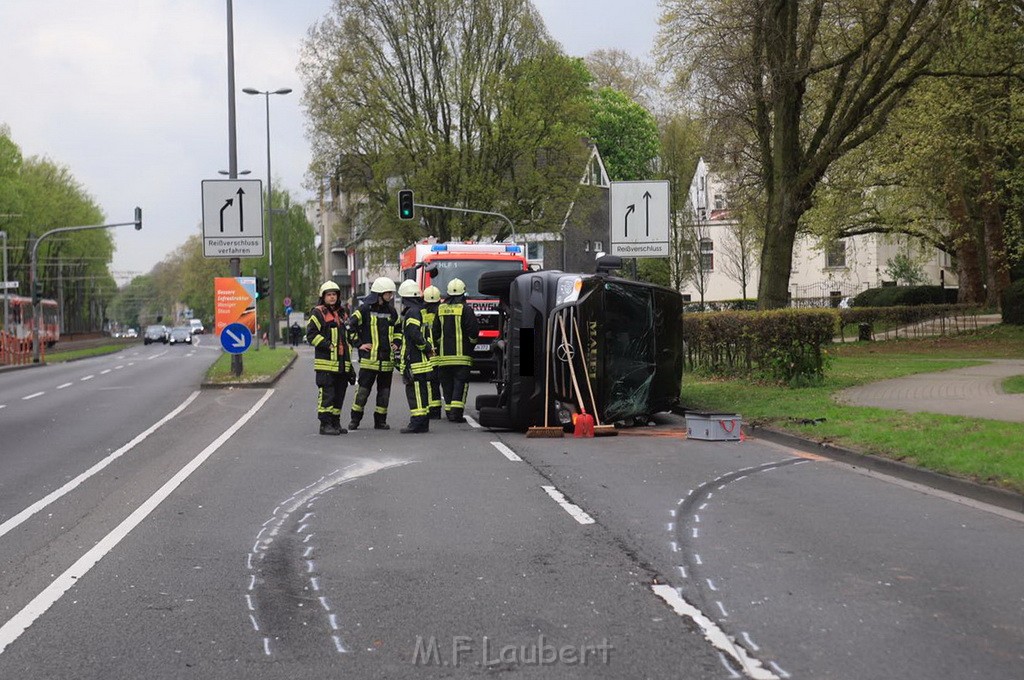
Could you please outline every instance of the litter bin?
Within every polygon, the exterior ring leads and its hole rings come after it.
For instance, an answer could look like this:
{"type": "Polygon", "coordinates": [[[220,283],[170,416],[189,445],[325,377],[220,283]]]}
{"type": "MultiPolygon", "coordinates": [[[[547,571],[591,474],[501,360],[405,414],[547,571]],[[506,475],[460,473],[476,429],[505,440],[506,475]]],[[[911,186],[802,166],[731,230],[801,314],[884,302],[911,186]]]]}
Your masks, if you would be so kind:
{"type": "Polygon", "coordinates": [[[860,323],[858,327],[859,330],[858,335],[858,341],[872,341],[872,327],[871,323],[868,323],[860,323]]]}

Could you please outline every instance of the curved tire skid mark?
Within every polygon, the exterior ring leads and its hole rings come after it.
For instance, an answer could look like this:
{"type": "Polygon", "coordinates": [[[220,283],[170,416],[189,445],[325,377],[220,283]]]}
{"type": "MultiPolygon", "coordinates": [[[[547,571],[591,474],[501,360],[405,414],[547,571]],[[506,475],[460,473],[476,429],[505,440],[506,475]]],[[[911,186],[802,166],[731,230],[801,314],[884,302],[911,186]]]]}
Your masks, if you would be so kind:
{"type": "Polygon", "coordinates": [[[671,546],[681,563],[677,566],[680,576],[692,586],[686,590],[693,603],[683,597],[683,588],[673,588],[666,586],[654,586],[655,590],[678,614],[692,619],[704,632],[707,639],[722,653],[722,662],[731,673],[739,672],[750,678],[771,679],[787,678],[791,676],[774,662],[765,663],[754,654],[760,649],[745,631],[740,634],[744,642],[740,642],[735,634],[730,633],[724,620],[729,616],[720,598],[719,590],[712,578],[702,574],[704,563],[698,551],[694,549],[694,542],[704,534],[700,513],[705,510],[717,492],[734,482],[740,481],[751,475],[770,471],[783,467],[809,462],[807,458],[797,457],[745,468],[720,476],[691,490],[670,513],[677,521],[667,524],[672,537],[671,546]],[[709,598],[707,591],[711,591],[714,596],[709,598]]]}
{"type": "Polygon", "coordinates": [[[315,503],[324,494],[350,481],[390,468],[401,466],[415,461],[362,459],[343,468],[339,468],[297,491],[275,507],[270,517],[262,524],[246,557],[247,574],[244,599],[248,624],[259,637],[261,650],[265,656],[272,656],[282,651],[301,636],[316,645],[325,625],[332,649],[339,654],[348,652],[339,631],[338,616],[322,587],[321,576],[316,563],[317,543],[312,524],[316,517],[315,503]]]}

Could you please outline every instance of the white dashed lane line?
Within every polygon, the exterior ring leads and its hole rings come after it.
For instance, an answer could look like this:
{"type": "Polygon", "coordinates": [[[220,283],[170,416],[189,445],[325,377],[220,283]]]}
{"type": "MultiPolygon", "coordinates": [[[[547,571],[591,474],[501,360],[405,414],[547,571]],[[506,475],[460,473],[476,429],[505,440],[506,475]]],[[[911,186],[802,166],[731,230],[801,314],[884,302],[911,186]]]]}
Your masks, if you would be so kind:
{"type": "Polygon", "coordinates": [[[88,375],[81,378],[80,377],[80,381],[87,381],[94,378],[96,376],[92,375],[88,375]]]}
{"type": "Polygon", "coordinates": [[[44,395],[46,393],[41,391],[41,392],[34,393],[21,398],[23,399],[21,400],[26,400],[25,401],[33,399],[40,396],[44,395]]]}
{"type": "Polygon", "coordinates": [[[578,506],[569,502],[561,492],[555,486],[541,486],[546,493],[578,522],[581,524],[594,524],[595,520],[578,506]]]}
{"type": "Polygon", "coordinates": [[[69,382],[58,386],[57,387],[56,389],[60,390],[68,387],[72,385],[74,383],[69,382]]]}
{"type": "Polygon", "coordinates": [[[522,459],[511,449],[503,443],[501,442],[492,441],[491,444],[509,460],[513,462],[522,462],[522,459]]]}

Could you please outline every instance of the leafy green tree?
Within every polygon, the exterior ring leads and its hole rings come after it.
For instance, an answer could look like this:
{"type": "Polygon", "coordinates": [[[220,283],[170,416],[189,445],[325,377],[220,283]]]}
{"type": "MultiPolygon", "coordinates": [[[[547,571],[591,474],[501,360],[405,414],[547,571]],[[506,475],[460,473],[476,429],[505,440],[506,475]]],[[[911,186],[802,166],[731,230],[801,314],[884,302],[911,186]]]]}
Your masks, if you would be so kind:
{"type": "Polygon", "coordinates": [[[659,152],[659,131],[653,116],[639,104],[623,93],[608,87],[597,89],[592,102],[592,115],[587,131],[600,152],[610,179],[614,181],[642,180],[651,178],[654,172],[654,162],[659,152]]]}
{"type": "Polygon", "coordinates": [[[579,62],[559,53],[529,0],[337,0],[330,15],[312,29],[301,60],[315,158],[310,173],[359,190],[369,199],[363,219],[368,236],[402,245],[431,233],[441,239],[507,234],[503,220],[423,209],[417,221],[398,221],[395,203],[398,185],[416,190],[417,202],[504,213],[524,231],[554,229],[574,190],[587,150],[579,140],[587,118],[588,74],[579,62]]]}
{"type": "Polygon", "coordinates": [[[753,159],[754,178],[762,187],[765,231],[760,262],[759,306],[766,309],[786,306],[794,243],[802,216],[812,207],[815,189],[837,161],[878,134],[917,80],[927,74],[935,54],[947,36],[947,21],[958,0],[914,0],[910,2],[871,0],[856,4],[826,0],[665,0],[658,46],[662,57],[680,71],[676,81],[688,85],[693,96],[701,96],[707,112],[734,136],[729,142],[735,152],[753,159]]]}

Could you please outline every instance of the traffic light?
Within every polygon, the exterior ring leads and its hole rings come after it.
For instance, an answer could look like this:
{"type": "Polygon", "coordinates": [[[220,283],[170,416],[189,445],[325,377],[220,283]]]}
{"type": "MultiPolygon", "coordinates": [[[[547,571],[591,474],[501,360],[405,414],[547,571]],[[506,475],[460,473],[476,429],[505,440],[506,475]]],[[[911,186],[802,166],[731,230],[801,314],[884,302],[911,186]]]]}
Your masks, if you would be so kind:
{"type": "Polygon", "coordinates": [[[414,198],[412,190],[399,190],[399,217],[403,220],[409,220],[414,219],[414,198]]]}
{"type": "Polygon", "coordinates": [[[263,298],[269,295],[269,283],[268,279],[260,277],[255,277],[255,298],[258,300],[263,298]]]}
{"type": "Polygon", "coordinates": [[[43,290],[41,281],[34,281],[32,291],[32,301],[34,305],[39,303],[43,296],[43,290]]]}

